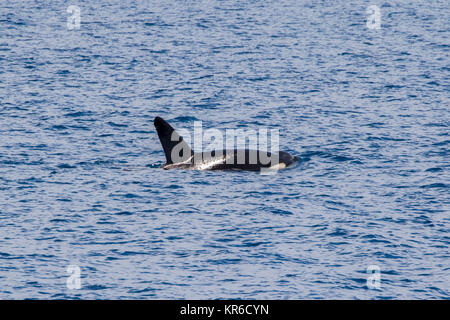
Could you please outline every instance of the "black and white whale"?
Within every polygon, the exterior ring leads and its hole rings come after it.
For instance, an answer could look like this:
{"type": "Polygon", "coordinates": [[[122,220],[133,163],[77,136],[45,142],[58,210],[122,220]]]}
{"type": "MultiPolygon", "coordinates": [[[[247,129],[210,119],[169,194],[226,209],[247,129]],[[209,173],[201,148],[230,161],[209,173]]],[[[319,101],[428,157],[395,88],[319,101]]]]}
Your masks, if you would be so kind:
{"type": "Polygon", "coordinates": [[[189,145],[183,139],[163,118],[155,117],[154,124],[156,129],[166,157],[166,163],[161,167],[165,169],[182,169],[205,170],[242,170],[270,172],[285,168],[297,161],[299,159],[286,152],[281,151],[272,153],[271,152],[247,149],[232,149],[216,150],[205,152],[193,152],[189,145]]]}

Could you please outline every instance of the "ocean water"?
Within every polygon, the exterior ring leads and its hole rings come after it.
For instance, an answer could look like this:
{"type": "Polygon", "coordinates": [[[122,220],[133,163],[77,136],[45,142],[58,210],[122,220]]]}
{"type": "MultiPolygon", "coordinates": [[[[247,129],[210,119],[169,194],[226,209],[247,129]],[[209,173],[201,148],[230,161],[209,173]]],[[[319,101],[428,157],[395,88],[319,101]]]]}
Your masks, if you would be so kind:
{"type": "Polygon", "coordinates": [[[449,103],[449,31],[450,11],[447,1],[209,1],[12,1],[0,0],[0,299],[450,299],[449,103]],[[204,129],[279,129],[281,149],[301,158],[298,164],[269,177],[252,172],[163,170],[164,155],[152,122],[155,116],[162,116],[176,128],[192,129],[194,121],[202,121],[204,129]],[[372,4],[380,9],[381,29],[369,29],[367,7],[372,4]],[[80,7],[80,27],[68,28],[69,4],[80,7]],[[70,264],[81,271],[79,290],[67,285],[70,264]],[[379,267],[379,282],[368,282],[370,265],[379,267]]]}

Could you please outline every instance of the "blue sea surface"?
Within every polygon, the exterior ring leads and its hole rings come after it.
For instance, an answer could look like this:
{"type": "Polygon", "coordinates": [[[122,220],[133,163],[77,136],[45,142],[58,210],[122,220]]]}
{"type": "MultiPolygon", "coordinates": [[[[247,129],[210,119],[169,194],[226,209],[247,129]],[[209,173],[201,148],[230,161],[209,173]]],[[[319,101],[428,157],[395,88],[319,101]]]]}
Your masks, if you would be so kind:
{"type": "Polygon", "coordinates": [[[166,1],[97,0],[93,1],[0,1],[0,299],[450,299],[450,154],[449,1],[249,1],[228,0],[166,1]],[[194,121],[202,121],[204,129],[279,129],[281,149],[299,157],[299,164],[268,177],[254,172],[167,170],[159,168],[166,161],[152,121],[158,115],[176,127],[192,130],[194,121]],[[366,24],[369,4],[380,7],[381,29],[370,29],[366,24]],[[74,289],[67,285],[69,264],[81,269],[81,289],[74,289]],[[68,29],[69,4],[80,7],[80,28],[68,29]],[[368,286],[368,266],[379,266],[379,288],[368,286]]]}

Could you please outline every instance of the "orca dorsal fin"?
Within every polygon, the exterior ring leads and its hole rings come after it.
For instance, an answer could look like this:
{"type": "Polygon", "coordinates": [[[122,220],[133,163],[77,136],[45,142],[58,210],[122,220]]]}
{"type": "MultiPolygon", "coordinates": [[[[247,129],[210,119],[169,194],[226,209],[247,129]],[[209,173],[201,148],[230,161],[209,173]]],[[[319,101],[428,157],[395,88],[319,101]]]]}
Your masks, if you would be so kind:
{"type": "Polygon", "coordinates": [[[156,129],[166,157],[166,164],[170,164],[177,163],[185,161],[190,158],[193,154],[192,150],[179,134],[175,131],[173,127],[168,124],[165,120],[160,117],[155,117],[154,121],[154,125],[156,129]],[[175,155],[176,159],[172,158],[175,155]],[[175,154],[172,153],[175,150],[175,154]],[[176,147],[176,150],[173,149],[176,147]]]}

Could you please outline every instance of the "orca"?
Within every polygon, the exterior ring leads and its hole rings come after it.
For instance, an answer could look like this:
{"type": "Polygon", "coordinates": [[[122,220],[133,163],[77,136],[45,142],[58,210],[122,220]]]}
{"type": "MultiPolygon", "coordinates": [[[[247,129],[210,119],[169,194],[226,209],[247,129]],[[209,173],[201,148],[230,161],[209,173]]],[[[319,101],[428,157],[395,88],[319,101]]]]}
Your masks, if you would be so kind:
{"type": "Polygon", "coordinates": [[[174,128],[163,119],[157,116],[154,120],[154,124],[165,154],[166,162],[162,167],[164,169],[180,169],[203,170],[236,170],[259,171],[272,171],[285,168],[298,161],[298,158],[286,152],[281,151],[273,153],[265,151],[261,151],[248,149],[232,149],[216,150],[205,152],[194,152],[181,136],[176,132],[174,128]]]}

